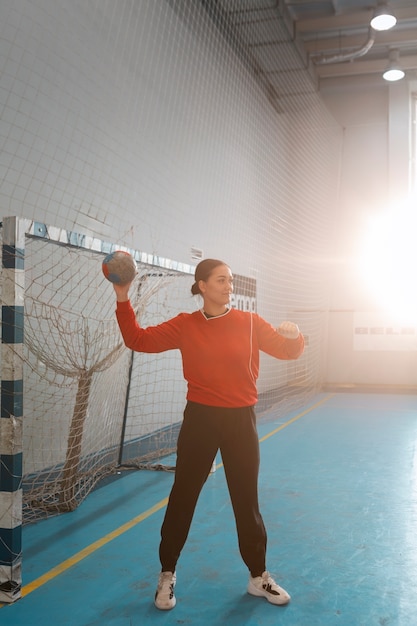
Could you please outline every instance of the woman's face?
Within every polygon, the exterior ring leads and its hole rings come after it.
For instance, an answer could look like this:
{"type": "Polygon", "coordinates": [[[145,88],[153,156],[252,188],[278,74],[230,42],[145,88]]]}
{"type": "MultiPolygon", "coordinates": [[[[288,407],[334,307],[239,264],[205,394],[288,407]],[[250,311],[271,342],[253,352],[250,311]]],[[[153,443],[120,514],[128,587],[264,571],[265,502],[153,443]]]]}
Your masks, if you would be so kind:
{"type": "Polygon", "coordinates": [[[226,265],[219,265],[213,269],[207,281],[200,280],[199,283],[200,290],[203,296],[205,305],[208,304],[219,307],[228,305],[230,302],[230,298],[233,291],[233,277],[230,268],[226,265]]]}

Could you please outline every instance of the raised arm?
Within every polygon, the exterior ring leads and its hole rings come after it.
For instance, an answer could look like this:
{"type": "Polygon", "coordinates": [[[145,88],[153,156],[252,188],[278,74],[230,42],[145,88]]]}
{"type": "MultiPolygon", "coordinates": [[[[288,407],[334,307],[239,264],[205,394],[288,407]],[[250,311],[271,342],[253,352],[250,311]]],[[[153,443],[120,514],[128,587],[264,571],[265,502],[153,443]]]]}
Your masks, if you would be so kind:
{"type": "Polygon", "coordinates": [[[117,302],[125,302],[129,300],[129,296],[128,294],[131,284],[132,283],[129,283],[125,285],[119,285],[115,283],[112,283],[116,296],[117,302]]]}
{"type": "Polygon", "coordinates": [[[113,284],[117,302],[116,312],[116,316],[125,345],[130,349],[141,352],[154,353],[162,352],[168,350],[180,348],[180,321],[181,315],[162,323],[144,328],[141,327],[137,319],[128,294],[131,283],[124,285],[113,284]]]}

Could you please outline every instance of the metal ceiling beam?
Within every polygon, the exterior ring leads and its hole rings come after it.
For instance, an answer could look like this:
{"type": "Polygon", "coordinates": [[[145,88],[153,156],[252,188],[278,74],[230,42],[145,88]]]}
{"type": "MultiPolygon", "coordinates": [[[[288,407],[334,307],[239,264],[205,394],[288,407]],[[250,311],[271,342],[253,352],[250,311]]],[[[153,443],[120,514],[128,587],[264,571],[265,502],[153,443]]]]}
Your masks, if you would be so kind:
{"type": "MultiPolygon", "coordinates": [[[[364,35],[352,34],[342,34],[337,37],[333,37],[304,40],[304,47],[307,53],[313,53],[344,50],[351,48],[356,48],[363,44],[364,39],[364,35]]],[[[377,33],[375,40],[374,48],[381,46],[386,47],[405,46],[410,43],[413,47],[416,45],[417,35],[416,29],[398,30],[394,30],[377,33]]]]}
{"type": "MultiPolygon", "coordinates": [[[[295,21],[295,27],[296,33],[300,34],[313,33],[323,31],[336,31],[340,29],[352,28],[352,29],[360,27],[364,28],[368,28],[369,24],[374,12],[373,8],[368,10],[359,11],[331,16],[327,16],[318,18],[302,19],[295,21]]],[[[417,20],[417,5],[416,7],[398,9],[394,12],[398,21],[417,20]]]]}
{"type": "MultiPolygon", "coordinates": [[[[329,65],[325,65],[315,66],[316,72],[320,78],[344,77],[358,75],[382,73],[388,67],[388,59],[362,60],[364,59],[346,63],[340,63],[329,65]]],[[[417,55],[400,56],[400,64],[404,71],[417,69],[417,55]]]]}

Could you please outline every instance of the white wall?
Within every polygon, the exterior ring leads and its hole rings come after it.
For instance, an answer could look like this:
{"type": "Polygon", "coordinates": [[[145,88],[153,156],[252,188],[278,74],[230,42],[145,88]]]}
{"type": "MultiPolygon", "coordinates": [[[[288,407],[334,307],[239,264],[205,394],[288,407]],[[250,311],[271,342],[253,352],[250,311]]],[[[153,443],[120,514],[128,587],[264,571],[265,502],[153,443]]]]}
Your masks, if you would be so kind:
{"type": "MultiPolygon", "coordinates": [[[[322,318],[315,313],[328,302],[328,276],[322,262],[328,257],[339,157],[340,129],[319,98],[307,72],[300,67],[297,92],[279,100],[280,114],[273,108],[255,78],[226,43],[197,2],[171,3],[161,0],[4,0],[0,5],[0,95],[1,123],[0,199],[2,216],[19,215],[189,264],[192,245],[202,249],[205,256],[224,258],[237,274],[255,276],[258,282],[258,311],[275,325],[299,308],[311,312],[306,324],[316,365],[310,380],[319,380],[324,340],[322,318]],[[176,14],[171,6],[185,7],[183,17],[176,14]]],[[[262,386],[278,386],[279,380],[270,358],[264,366],[262,386]]],[[[279,59],[286,76],[285,58],[279,59]]]]}
{"type": "Polygon", "coordinates": [[[260,312],[274,323],[297,311],[315,350],[315,377],[323,362],[323,312],[316,319],[310,311],[330,309],[327,360],[324,380],[334,383],[416,383],[415,354],[365,353],[353,350],[354,313],[379,310],[357,267],[358,246],[367,216],[376,215],[407,193],[409,123],[407,82],[370,88],[366,79],[343,89],[330,85],[320,92],[331,114],[327,114],[307,80],[291,111],[277,115],[262,92],[207,19],[192,14],[187,27],[164,1],[102,0],[98,2],[75,0],[3,0],[0,6],[0,199],[2,216],[19,215],[189,263],[191,246],[201,248],[206,256],[224,257],[238,274],[257,276],[260,312]],[[328,271],[334,272],[330,302],[327,287],[328,271]],[[339,126],[344,130],[341,144],[339,126]]]}

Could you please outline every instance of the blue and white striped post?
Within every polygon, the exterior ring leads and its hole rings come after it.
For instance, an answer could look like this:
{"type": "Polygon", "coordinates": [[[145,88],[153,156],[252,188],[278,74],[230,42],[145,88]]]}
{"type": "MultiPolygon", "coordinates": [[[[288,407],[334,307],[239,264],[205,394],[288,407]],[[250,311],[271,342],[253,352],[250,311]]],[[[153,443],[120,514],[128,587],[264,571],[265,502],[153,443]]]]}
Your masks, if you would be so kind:
{"type": "Polygon", "coordinates": [[[10,603],[20,598],[22,582],[21,568],[22,524],[22,433],[23,411],[23,375],[24,281],[25,221],[14,216],[3,219],[2,263],[2,308],[1,387],[0,444],[0,601],[10,603]]]}

